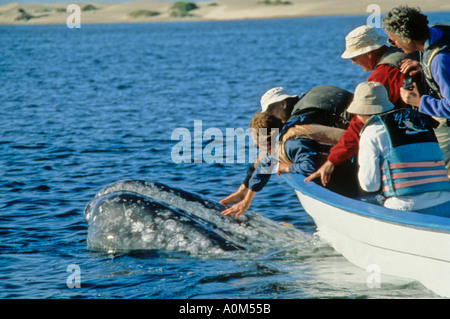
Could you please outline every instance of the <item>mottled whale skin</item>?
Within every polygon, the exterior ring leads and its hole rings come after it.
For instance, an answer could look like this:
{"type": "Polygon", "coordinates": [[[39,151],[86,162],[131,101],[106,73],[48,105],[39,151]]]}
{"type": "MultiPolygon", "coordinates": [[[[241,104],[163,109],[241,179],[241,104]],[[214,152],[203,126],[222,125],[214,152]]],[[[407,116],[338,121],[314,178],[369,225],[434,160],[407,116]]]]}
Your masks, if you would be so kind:
{"type": "Polygon", "coordinates": [[[297,240],[302,237],[294,228],[278,224],[257,214],[248,213],[243,215],[238,219],[221,215],[220,211],[226,208],[221,204],[202,195],[189,192],[160,183],[137,180],[121,180],[105,187],[86,205],[84,213],[88,228],[87,244],[92,249],[113,252],[144,250],[179,251],[195,255],[202,254],[220,254],[227,251],[250,250],[263,246],[270,245],[274,240],[279,241],[297,240]]]}

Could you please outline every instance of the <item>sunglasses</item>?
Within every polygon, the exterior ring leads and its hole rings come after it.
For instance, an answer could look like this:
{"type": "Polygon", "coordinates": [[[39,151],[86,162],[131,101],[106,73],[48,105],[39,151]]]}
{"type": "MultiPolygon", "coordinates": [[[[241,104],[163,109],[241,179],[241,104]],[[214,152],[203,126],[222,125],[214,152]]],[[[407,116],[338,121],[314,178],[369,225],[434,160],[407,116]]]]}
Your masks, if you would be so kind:
{"type": "Polygon", "coordinates": [[[396,45],[395,41],[389,38],[387,40],[388,45],[389,43],[390,45],[395,47],[396,45]]]}

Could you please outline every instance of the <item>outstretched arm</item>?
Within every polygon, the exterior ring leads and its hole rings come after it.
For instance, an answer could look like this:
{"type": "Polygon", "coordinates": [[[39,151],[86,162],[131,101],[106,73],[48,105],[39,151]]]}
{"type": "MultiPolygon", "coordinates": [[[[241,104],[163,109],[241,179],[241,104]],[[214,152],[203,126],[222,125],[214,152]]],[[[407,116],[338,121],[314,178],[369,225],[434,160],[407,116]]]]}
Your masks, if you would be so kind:
{"type": "Polygon", "coordinates": [[[355,115],[350,122],[349,126],[344,132],[339,140],[337,144],[330,149],[330,153],[328,157],[326,162],[315,172],[308,176],[304,181],[307,182],[314,180],[320,176],[323,187],[330,181],[332,173],[333,173],[335,166],[343,162],[354,155],[358,153],[359,145],[359,134],[364,124],[358,119],[355,115]]]}
{"type": "Polygon", "coordinates": [[[253,191],[249,189],[246,195],[243,200],[228,208],[222,211],[222,215],[228,216],[234,214],[236,218],[240,217],[243,213],[247,211],[249,207],[256,192],[253,191]]]}
{"type": "Polygon", "coordinates": [[[225,198],[221,203],[233,203],[232,199],[237,199],[242,196],[244,197],[238,202],[234,205],[220,212],[224,215],[231,215],[235,214],[236,218],[243,214],[250,206],[252,200],[257,191],[259,191],[266,185],[270,178],[272,171],[272,161],[269,155],[267,154],[259,161],[258,165],[252,174],[250,179],[248,182],[248,187],[238,189],[237,194],[231,194],[232,198],[230,199],[225,198]]]}
{"type": "Polygon", "coordinates": [[[222,205],[227,206],[232,203],[234,203],[240,201],[244,199],[246,195],[249,190],[244,184],[241,184],[237,190],[225,198],[219,201],[222,205]]]}
{"type": "Polygon", "coordinates": [[[319,177],[321,178],[321,182],[323,186],[326,186],[330,180],[332,174],[334,170],[335,165],[331,162],[327,160],[318,170],[307,177],[306,177],[304,181],[307,182],[311,181],[319,177]]]}

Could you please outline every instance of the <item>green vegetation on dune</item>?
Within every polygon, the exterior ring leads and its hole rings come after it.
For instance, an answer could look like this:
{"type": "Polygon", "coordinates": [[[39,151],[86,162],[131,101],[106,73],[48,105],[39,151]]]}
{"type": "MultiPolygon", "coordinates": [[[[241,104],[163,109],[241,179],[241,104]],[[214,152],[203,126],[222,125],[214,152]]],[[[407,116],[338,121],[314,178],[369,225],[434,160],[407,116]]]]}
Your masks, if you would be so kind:
{"type": "Polygon", "coordinates": [[[129,16],[134,17],[132,18],[147,17],[151,17],[155,16],[160,15],[160,12],[148,10],[137,10],[130,13],[129,12],[129,16]]]}
{"type": "Polygon", "coordinates": [[[194,3],[192,2],[180,1],[176,1],[172,6],[172,11],[171,16],[174,17],[185,17],[191,16],[193,15],[189,12],[196,9],[199,7],[194,3]]]}
{"type": "Polygon", "coordinates": [[[89,4],[85,5],[82,9],[82,11],[91,11],[98,10],[98,8],[91,4],[89,4]]]}
{"type": "Polygon", "coordinates": [[[289,1],[275,0],[261,0],[263,1],[259,1],[258,4],[267,5],[289,5],[293,4],[289,1]]]}

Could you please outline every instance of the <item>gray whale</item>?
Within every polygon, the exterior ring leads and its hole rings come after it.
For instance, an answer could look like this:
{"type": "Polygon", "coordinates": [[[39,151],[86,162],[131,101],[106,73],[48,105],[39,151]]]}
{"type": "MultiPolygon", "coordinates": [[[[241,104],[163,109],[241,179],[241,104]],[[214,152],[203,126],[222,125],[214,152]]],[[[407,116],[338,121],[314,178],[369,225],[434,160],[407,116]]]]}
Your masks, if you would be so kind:
{"type": "Polygon", "coordinates": [[[220,211],[224,209],[223,205],[204,196],[189,192],[160,183],[137,180],[121,180],[107,186],[98,192],[95,197],[85,206],[84,214],[88,227],[87,244],[92,249],[113,252],[144,250],[179,251],[195,255],[203,254],[214,255],[230,251],[243,250],[248,251],[271,247],[275,244],[281,246],[297,241],[302,241],[306,238],[303,233],[288,225],[281,225],[254,213],[246,213],[238,219],[221,215],[220,211]]]}

